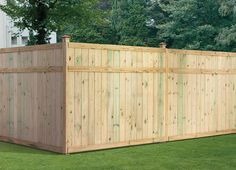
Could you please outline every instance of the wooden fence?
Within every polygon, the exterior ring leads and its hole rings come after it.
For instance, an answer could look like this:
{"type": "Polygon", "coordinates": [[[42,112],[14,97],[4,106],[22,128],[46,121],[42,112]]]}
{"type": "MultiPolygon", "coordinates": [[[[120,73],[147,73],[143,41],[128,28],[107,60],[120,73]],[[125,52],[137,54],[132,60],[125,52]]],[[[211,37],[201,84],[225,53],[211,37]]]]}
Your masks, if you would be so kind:
{"type": "Polygon", "coordinates": [[[65,38],[63,44],[0,50],[0,87],[0,100],[0,140],[35,146],[44,149],[65,153],[77,152],[142,144],[177,140],[225,134],[236,133],[236,53],[178,50],[162,48],[150,48],[92,44],[70,43],[68,38],[65,38]]]}
{"type": "Polygon", "coordinates": [[[63,68],[63,64],[64,62],[62,52],[62,44],[57,44],[55,45],[46,45],[42,46],[26,47],[7,49],[0,49],[0,140],[13,142],[14,143],[29,145],[40,148],[59,152],[63,152],[62,148],[64,145],[63,139],[64,129],[63,125],[64,115],[63,91],[64,87],[63,68]]]}

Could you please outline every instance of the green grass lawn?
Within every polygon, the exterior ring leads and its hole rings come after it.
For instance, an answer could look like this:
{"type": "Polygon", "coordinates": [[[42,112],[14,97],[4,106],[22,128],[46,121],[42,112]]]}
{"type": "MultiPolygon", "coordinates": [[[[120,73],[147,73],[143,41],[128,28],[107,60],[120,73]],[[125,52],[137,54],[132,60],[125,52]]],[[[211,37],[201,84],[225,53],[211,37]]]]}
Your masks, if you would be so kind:
{"type": "Polygon", "coordinates": [[[68,155],[61,155],[53,153],[31,149],[26,147],[3,143],[0,142],[0,170],[6,170],[10,169],[35,170],[40,169],[47,170],[54,169],[52,170],[69,169],[67,170],[76,169],[99,169],[103,170],[110,169],[118,169],[116,170],[125,169],[139,170],[159,169],[163,170],[168,169],[184,169],[197,169],[202,170],[206,169],[217,170],[236,170],[236,135],[227,135],[223,136],[206,138],[157,144],[146,145],[133,147],[91,152],[68,155]]]}

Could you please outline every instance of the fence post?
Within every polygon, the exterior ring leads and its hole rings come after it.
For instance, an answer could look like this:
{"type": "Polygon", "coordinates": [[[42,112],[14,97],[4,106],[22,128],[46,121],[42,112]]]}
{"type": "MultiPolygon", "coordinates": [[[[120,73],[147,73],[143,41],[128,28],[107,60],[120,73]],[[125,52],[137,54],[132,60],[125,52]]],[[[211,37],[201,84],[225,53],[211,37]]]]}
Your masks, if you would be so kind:
{"type": "Polygon", "coordinates": [[[67,80],[68,76],[67,61],[69,56],[68,45],[69,47],[70,37],[71,36],[65,35],[62,38],[62,50],[64,61],[64,66],[63,64],[64,70],[63,68],[64,80],[64,111],[64,142],[64,149],[63,149],[65,154],[68,154],[68,127],[67,129],[68,122],[68,118],[67,114],[69,111],[67,105],[67,80]]]}
{"type": "Polygon", "coordinates": [[[164,115],[165,135],[165,141],[169,141],[168,130],[169,126],[168,121],[169,123],[168,112],[168,101],[169,103],[168,94],[168,87],[169,83],[168,85],[169,70],[168,61],[169,63],[168,58],[168,53],[167,44],[164,42],[162,42],[159,44],[160,48],[166,49],[165,50],[164,54],[165,58],[165,89],[164,87],[165,94],[164,98],[165,102],[164,107],[165,111],[164,112],[165,115],[164,115]]]}
{"type": "Polygon", "coordinates": [[[164,42],[162,42],[159,44],[160,48],[166,48],[167,46],[168,45],[164,42]]]}

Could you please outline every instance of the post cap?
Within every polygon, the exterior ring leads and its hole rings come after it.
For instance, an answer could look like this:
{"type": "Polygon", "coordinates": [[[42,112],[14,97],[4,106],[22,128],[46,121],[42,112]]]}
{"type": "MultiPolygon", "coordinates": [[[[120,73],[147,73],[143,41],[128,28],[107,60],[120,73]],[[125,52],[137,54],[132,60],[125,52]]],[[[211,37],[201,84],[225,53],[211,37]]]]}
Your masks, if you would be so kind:
{"type": "Polygon", "coordinates": [[[164,42],[162,42],[159,44],[160,48],[166,48],[167,46],[168,45],[164,42]]]}
{"type": "Polygon", "coordinates": [[[70,36],[69,35],[66,35],[62,36],[62,41],[65,42],[69,42],[70,40],[70,36]]]}

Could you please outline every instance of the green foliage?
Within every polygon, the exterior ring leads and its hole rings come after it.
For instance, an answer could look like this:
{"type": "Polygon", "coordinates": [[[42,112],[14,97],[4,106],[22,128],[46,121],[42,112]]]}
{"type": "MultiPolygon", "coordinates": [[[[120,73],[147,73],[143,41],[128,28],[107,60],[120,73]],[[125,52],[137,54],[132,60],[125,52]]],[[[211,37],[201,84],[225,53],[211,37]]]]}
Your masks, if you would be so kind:
{"type": "Polygon", "coordinates": [[[216,38],[218,47],[219,46],[222,47],[223,50],[230,51],[236,51],[236,0],[230,0],[224,1],[226,0],[220,0],[220,5],[219,11],[221,15],[226,17],[230,17],[232,21],[230,25],[220,30],[218,37],[216,38]]]}
{"type": "Polygon", "coordinates": [[[236,52],[236,25],[232,25],[231,27],[223,28],[220,32],[216,39],[217,41],[217,45],[223,48],[221,49],[227,51],[232,51],[236,52]]]}
{"type": "Polygon", "coordinates": [[[95,4],[97,5],[92,7],[94,8],[90,10],[93,11],[93,12],[89,20],[85,20],[85,22],[82,22],[78,20],[73,21],[73,24],[66,25],[59,33],[59,35],[67,34],[71,35],[72,41],[78,42],[97,43],[112,44],[116,44],[117,42],[115,33],[111,26],[111,22],[109,18],[111,11],[111,6],[109,2],[107,1],[100,1],[95,4]]]}
{"type": "Polygon", "coordinates": [[[116,32],[118,37],[118,44],[129,45],[148,46],[153,45],[152,43],[152,39],[156,37],[151,37],[151,30],[152,29],[147,26],[148,16],[148,4],[146,0],[138,0],[134,1],[130,0],[131,1],[123,0],[115,0],[113,3],[112,7],[113,7],[111,16],[112,26],[116,32]]]}
{"type": "Polygon", "coordinates": [[[163,24],[157,25],[159,31],[160,39],[167,42],[168,46],[174,48],[194,49],[209,50],[223,50],[232,51],[234,48],[230,45],[229,47],[229,40],[231,44],[232,42],[230,38],[232,36],[231,34],[226,41],[224,35],[231,32],[229,31],[234,31],[231,26],[233,22],[232,15],[220,15],[221,7],[222,7],[218,1],[208,0],[181,0],[177,1],[172,1],[166,5],[162,5],[162,9],[169,14],[168,19],[163,24]]]}
{"type": "Polygon", "coordinates": [[[236,0],[219,0],[220,6],[219,11],[222,16],[228,16],[226,15],[236,14],[236,0]]]}
{"type": "Polygon", "coordinates": [[[236,0],[143,0],[87,0],[85,1],[79,0],[8,0],[8,5],[0,7],[4,11],[13,18],[15,25],[21,29],[27,28],[31,33],[30,44],[37,44],[48,43],[50,32],[57,31],[59,40],[63,34],[67,34],[71,35],[73,41],[95,43],[116,44],[146,46],[158,46],[159,43],[165,41],[169,48],[180,48],[187,49],[210,50],[236,51],[236,0]]]}
{"type": "Polygon", "coordinates": [[[51,12],[55,7],[55,4],[58,2],[55,0],[51,1],[41,0],[8,0],[7,5],[3,6],[5,5],[0,6],[1,9],[9,16],[13,19],[15,26],[19,27],[22,30],[27,29],[32,32],[36,31],[36,39],[37,39],[36,43],[39,44],[43,44],[48,42],[48,38],[51,31],[55,30],[55,25],[53,21],[52,22],[49,16],[51,12]]]}
{"type": "Polygon", "coordinates": [[[62,34],[66,33],[72,35],[72,41],[87,42],[97,43],[116,44],[128,45],[149,46],[157,46],[156,41],[156,28],[148,26],[147,22],[148,20],[148,3],[144,0],[129,1],[125,0],[116,0],[114,1],[100,0],[95,11],[97,11],[96,17],[92,19],[91,23],[87,23],[82,26],[79,25],[79,22],[74,22],[72,26],[68,27],[64,30],[62,34]]]}
{"type": "Polygon", "coordinates": [[[31,44],[35,43],[36,44],[44,44],[49,42],[49,36],[51,32],[55,31],[62,30],[68,25],[72,25],[76,21],[82,23],[88,20],[92,14],[93,5],[96,1],[95,0],[85,1],[71,0],[67,1],[61,0],[7,0],[7,5],[1,5],[0,8],[2,10],[9,16],[13,19],[15,25],[22,30],[27,29],[32,33],[33,31],[35,34],[35,36],[30,36],[35,38],[36,41],[31,39],[30,42],[31,44]]]}
{"type": "Polygon", "coordinates": [[[116,35],[114,31],[115,30],[112,30],[109,22],[96,23],[92,22],[80,27],[76,27],[72,29],[65,29],[60,35],[67,34],[71,35],[71,41],[78,42],[94,43],[109,44],[117,44],[116,35]]]}

